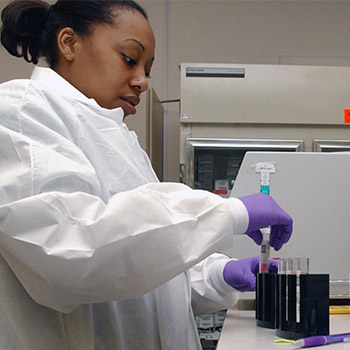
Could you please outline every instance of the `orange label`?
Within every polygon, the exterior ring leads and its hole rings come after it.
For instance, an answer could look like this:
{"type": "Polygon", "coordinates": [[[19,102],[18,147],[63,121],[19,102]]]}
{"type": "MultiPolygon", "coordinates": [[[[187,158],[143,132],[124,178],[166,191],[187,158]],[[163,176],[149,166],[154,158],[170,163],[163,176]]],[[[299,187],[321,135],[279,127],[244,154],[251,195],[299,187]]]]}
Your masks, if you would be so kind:
{"type": "Polygon", "coordinates": [[[350,124],[350,109],[344,109],[344,123],[346,124],[350,124]]]}
{"type": "Polygon", "coordinates": [[[226,194],[229,192],[227,190],[221,189],[222,190],[218,189],[214,189],[213,192],[215,194],[226,194]]]}

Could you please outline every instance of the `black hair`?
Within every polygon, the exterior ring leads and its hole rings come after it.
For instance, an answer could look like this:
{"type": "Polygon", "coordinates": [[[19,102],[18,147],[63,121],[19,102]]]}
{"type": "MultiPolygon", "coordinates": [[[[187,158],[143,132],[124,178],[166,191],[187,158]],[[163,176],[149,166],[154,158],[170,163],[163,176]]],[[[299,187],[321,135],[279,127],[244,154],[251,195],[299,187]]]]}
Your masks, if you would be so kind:
{"type": "Polygon", "coordinates": [[[127,9],[140,12],[147,20],[148,17],[144,9],[134,1],[130,0],[58,0],[55,4],[50,6],[47,2],[40,0],[14,0],[3,9],[1,16],[2,23],[1,32],[1,43],[11,55],[18,57],[23,57],[27,62],[31,62],[36,65],[40,57],[45,57],[48,64],[52,68],[56,65],[58,58],[58,50],[56,42],[56,36],[60,29],[66,27],[70,27],[80,35],[87,36],[92,33],[91,25],[99,23],[112,25],[119,10],[127,9]]]}

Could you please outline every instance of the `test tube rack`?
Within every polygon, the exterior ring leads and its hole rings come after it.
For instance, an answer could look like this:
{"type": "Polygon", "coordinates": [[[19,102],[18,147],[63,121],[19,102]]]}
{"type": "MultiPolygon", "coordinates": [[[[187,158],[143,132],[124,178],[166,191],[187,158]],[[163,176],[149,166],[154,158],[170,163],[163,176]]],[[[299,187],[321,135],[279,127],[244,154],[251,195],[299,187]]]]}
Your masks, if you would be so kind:
{"type": "Polygon", "coordinates": [[[275,289],[276,283],[276,274],[268,273],[258,273],[256,279],[256,321],[257,325],[261,327],[275,329],[276,304],[276,293],[275,289]]]}
{"type": "Polygon", "coordinates": [[[298,281],[297,276],[292,274],[280,274],[260,273],[257,275],[256,294],[256,321],[258,326],[268,328],[275,328],[277,336],[294,340],[305,337],[317,335],[329,335],[329,274],[301,274],[298,281]]]}

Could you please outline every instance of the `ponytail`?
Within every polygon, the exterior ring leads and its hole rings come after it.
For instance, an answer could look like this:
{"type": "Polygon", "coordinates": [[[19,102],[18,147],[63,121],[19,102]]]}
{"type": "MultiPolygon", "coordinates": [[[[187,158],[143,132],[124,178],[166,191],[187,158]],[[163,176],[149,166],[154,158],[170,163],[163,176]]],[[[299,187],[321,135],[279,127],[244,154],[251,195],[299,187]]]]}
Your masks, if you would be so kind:
{"type": "Polygon", "coordinates": [[[41,44],[41,38],[45,28],[48,16],[49,4],[40,0],[16,0],[5,7],[1,15],[2,24],[1,33],[1,43],[11,55],[18,57],[22,57],[28,62],[32,62],[33,64],[37,64],[39,59],[42,55],[41,44]]]}
{"type": "Polygon", "coordinates": [[[69,27],[81,36],[89,36],[92,32],[92,25],[98,23],[112,25],[118,15],[118,12],[123,10],[136,11],[140,12],[147,20],[147,15],[144,9],[133,0],[59,0],[53,5],[49,6],[49,4],[41,0],[15,0],[4,8],[1,15],[2,22],[1,35],[1,43],[11,55],[18,57],[23,57],[27,62],[31,62],[37,64],[40,57],[45,57],[47,62],[51,68],[54,68],[58,60],[57,34],[62,28],[69,27]]]}

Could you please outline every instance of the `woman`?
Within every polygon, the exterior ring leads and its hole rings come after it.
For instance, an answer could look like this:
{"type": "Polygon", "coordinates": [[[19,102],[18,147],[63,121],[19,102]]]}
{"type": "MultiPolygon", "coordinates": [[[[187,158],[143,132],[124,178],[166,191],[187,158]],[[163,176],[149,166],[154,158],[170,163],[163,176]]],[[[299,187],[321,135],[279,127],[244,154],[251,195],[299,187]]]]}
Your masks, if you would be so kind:
{"type": "Polygon", "coordinates": [[[253,195],[238,199],[224,199],[204,191],[196,191],[177,183],[159,183],[145,154],[139,146],[136,137],[123,122],[125,115],[134,114],[142,92],[147,89],[147,81],[154,59],[155,39],[144,10],[132,1],[106,0],[60,0],[52,6],[38,0],[20,0],[9,4],[3,11],[1,42],[9,52],[36,64],[41,56],[45,58],[50,68],[35,68],[30,80],[16,80],[0,85],[0,151],[1,155],[0,216],[1,287],[0,347],[12,349],[201,349],[193,314],[223,309],[235,304],[238,290],[253,290],[258,262],[256,258],[235,261],[214,252],[230,247],[233,235],[245,233],[257,243],[261,243],[261,227],[271,226],[271,244],[277,251],[290,238],[293,220],[268,196],[253,195]]]}

